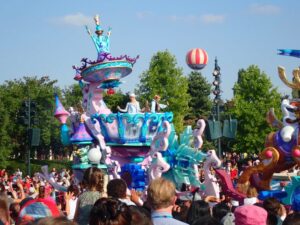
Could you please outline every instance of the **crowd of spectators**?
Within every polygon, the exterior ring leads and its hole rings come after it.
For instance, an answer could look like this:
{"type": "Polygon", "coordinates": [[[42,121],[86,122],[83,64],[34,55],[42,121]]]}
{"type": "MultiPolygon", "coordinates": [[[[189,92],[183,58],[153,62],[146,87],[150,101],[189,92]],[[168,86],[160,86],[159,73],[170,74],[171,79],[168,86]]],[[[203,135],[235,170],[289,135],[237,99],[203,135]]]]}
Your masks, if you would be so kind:
{"type": "MultiPolygon", "coordinates": [[[[50,179],[57,184],[66,188],[67,192],[54,189],[50,182],[37,175],[31,177],[27,176],[23,177],[21,171],[17,170],[11,175],[4,170],[0,170],[0,225],[9,225],[14,224],[25,225],[29,224],[46,225],[119,225],[182,225],[186,224],[199,225],[300,225],[300,211],[297,207],[291,209],[285,206],[276,198],[269,198],[263,201],[258,201],[256,189],[250,187],[243,205],[238,206],[237,202],[227,196],[222,196],[218,199],[199,195],[186,184],[182,191],[190,191],[190,196],[179,195],[173,182],[163,178],[156,179],[150,182],[145,193],[127,189],[127,183],[122,179],[114,179],[107,182],[103,170],[93,167],[85,171],[82,182],[77,185],[71,172],[65,169],[58,172],[54,167],[50,174],[50,179]]],[[[256,163],[256,159],[244,160],[246,163],[239,165],[239,156],[235,154],[229,154],[224,157],[224,168],[235,184],[243,169],[256,163]]],[[[200,165],[199,179],[203,182],[204,178],[200,165]]]]}

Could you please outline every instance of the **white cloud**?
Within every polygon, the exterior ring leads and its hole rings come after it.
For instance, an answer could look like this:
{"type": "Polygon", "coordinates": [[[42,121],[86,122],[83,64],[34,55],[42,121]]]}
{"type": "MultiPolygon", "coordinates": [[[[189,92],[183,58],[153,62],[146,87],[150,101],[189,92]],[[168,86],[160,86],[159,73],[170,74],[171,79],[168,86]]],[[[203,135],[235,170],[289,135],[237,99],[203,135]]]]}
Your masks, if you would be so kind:
{"type": "Polygon", "coordinates": [[[201,18],[202,22],[207,24],[216,23],[223,23],[225,19],[225,16],[224,15],[212,14],[204,14],[206,15],[202,15],[201,18]]]}
{"type": "Polygon", "coordinates": [[[278,14],[280,11],[281,10],[279,6],[268,4],[254,4],[250,6],[250,11],[253,13],[258,14],[269,15],[278,14]]]}
{"type": "Polygon", "coordinates": [[[198,15],[193,15],[179,16],[173,15],[168,17],[169,20],[173,22],[177,22],[194,23],[203,23],[207,24],[218,23],[223,23],[225,19],[225,17],[224,15],[212,14],[205,14],[200,16],[198,15]]]}
{"type": "Polygon", "coordinates": [[[93,18],[94,17],[87,16],[79,12],[78,13],[66,15],[64,16],[51,19],[50,22],[61,25],[76,26],[92,25],[94,23],[93,18]]]}
{"type": "Polygon", "coordinates": [[[145,19],[145,18],[153,16],[153,13],[148,11],[143,11],[145,12],[138,12],[136,13],[136,17],[139,19],[145,19]]]}

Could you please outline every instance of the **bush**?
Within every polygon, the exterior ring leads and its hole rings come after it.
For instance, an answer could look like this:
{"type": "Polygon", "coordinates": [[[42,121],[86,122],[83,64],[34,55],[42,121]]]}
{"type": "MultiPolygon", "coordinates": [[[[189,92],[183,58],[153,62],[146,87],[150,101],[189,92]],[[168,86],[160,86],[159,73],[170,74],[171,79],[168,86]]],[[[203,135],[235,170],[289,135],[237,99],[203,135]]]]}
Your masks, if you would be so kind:
{"type": "MultiPolygon", "coordinates": [[[[58,161],[54,160],[31,160],[31,175],[32,175],[37,172],[41,172],[41,166],[48,165],[49,171],[53,168],[56,168],[57,171],[59,171],[63,169],[64,168],[71,169],[72,162],[70,161],[62,160],[58,161]]],[[[10,174],[14,173],[18,168],[22,171],[24,176],[27,175],[27,161],[25,164],[24,160],[9,160],[7,164],[6,169],[9,173],[10,174]]]]}

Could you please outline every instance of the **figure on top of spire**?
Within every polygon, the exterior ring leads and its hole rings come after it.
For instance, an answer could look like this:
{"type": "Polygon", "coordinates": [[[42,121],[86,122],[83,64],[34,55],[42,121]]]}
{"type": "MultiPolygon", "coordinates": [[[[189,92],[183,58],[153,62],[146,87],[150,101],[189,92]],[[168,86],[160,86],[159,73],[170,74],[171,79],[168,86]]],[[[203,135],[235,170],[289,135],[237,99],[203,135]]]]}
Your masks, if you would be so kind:
{"type": "Polygon", "coordinates": [[[86,24],[86,29],[88,33],[92,39],[95,45],[96,49],[98,53],[98,60],[102,60],[104,59],[104,55],[110,54],[110,42],[111,28],[108,29],[107,35],[103,35],[104,30],[102,28],[100,25],[100,20],[99,15],[95,15],[94,20],[96,25],[96,29],[95,31],[96,35],[92,35],[90,30],[86,24]]]}

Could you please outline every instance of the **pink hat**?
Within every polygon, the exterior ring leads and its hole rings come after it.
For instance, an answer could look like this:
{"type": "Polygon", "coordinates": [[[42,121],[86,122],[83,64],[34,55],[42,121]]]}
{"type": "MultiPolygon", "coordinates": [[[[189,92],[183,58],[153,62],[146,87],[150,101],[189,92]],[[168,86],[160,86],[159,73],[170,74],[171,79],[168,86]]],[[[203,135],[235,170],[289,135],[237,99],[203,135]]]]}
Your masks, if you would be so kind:
{"type": "Polygon", "coordinates": [[[266,225],[267,217],[267,211],[264,209],[260,207],[253,205],[245,205],[236,208],[234,213],[235,217],[235,224],[238,225],[266,225]]]}

